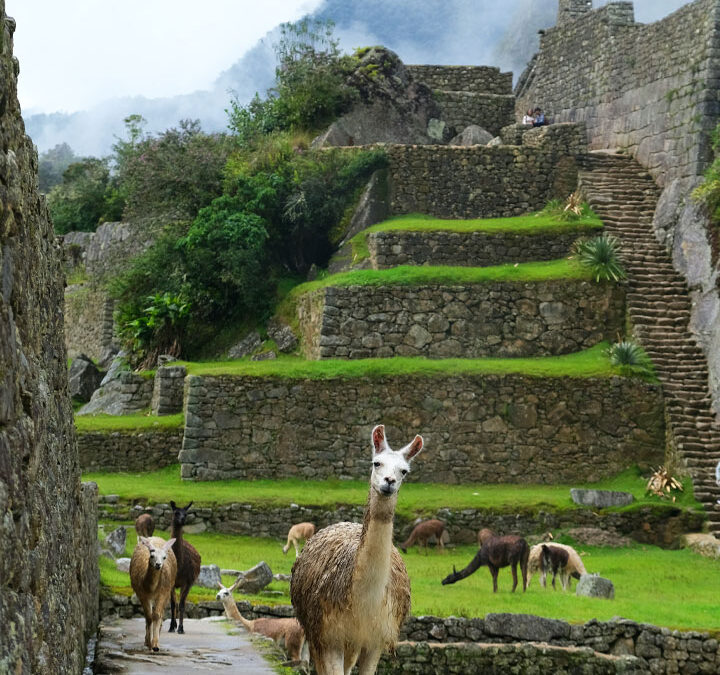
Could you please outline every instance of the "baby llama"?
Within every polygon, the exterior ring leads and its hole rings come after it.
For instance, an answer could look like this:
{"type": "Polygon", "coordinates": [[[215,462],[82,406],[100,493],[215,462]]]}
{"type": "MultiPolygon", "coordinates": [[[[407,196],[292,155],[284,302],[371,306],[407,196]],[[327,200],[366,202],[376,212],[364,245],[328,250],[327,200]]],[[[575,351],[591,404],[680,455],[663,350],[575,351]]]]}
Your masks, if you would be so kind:
{"type": "Polygon", "coordinates": [[[299,621],[305,631],[311,658],[319,675],[344,675],[357,663],[359,675],[374,674],[382,652],[393,648],[397,641],[399,631],[410,609],[410,583],[402,558],[393,545],[393,519],[399,489],[410,469],[409,463],[423,448],[423,440],[420,435],[400,451],[393,451],[387,443],[383,424],[372,430],[372,468],[368,501],[362,525],[354,523],[339,523],[321,530],[310,539],[293,565],[290,595],[299,621]]]}

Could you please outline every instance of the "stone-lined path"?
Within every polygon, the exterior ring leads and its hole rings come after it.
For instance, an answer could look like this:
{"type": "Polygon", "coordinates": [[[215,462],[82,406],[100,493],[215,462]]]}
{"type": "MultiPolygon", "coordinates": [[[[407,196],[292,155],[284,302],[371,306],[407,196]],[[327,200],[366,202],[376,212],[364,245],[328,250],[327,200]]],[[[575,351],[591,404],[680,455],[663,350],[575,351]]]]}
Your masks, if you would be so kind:
{"type": "Polygon", "coordinates": [[[580,174],[580,186],[591,206],[604,222],[607,232],[618,237],[622,244],[622,254],[628,276],[627,304],[634,334],[653,360],[664,391],[671,436],[693,479],[696,498],[704,504],[712,533],[720,533],[720,507],[716,502],[720,495],[720,489],[715,483],[715,467],[720,459],[720,430],[711,407],[708,366],[703,352],[690,331],[691,301],[684,278],[674,269],[670,256],[655,238],[652,222],[660,191],[651,176],[631,158],[614,154],[594,153],[584,158],[584,169],[580,174]]]}
{"type": "Polygon", "coordinates": [[[207,672],[227,673],[234,675],[272,675],[276,672],[245,632],[226,621],[215,618],[198,620],[184,619],[185,634],[167,633],[168,621],[164,621],[159,643],[160,651],[152,654],[144,645],[145,620],[141,618],[131,619],[116,619],[111,617],[104,620],[100,628],[100,637],[97,647],[95,665],[95,674],[124,673],[130,675],[153,675],[157,673],[170,673],[174,675],[188,675],[207,672]]]}

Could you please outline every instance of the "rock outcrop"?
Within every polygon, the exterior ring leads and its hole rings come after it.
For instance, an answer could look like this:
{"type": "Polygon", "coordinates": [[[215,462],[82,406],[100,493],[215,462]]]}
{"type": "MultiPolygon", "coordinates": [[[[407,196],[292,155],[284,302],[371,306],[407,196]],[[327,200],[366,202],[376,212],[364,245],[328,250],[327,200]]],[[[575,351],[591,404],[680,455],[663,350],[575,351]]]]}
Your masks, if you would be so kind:
{"type": "Polygon", "coordinates": [[[38,191],[37,154],[25,131],[17,98],[18,61],[12,56],[14,21],[6,16],[4,0],[0,0],[0,627],[0,673],[80,673],[84,667],[86,641],[96,628],[98,608],[97,523],[97,489],[95,484],[81,484],[63,337],[63,288],[62,257],[53,232],[45,203],[38,191]]]}

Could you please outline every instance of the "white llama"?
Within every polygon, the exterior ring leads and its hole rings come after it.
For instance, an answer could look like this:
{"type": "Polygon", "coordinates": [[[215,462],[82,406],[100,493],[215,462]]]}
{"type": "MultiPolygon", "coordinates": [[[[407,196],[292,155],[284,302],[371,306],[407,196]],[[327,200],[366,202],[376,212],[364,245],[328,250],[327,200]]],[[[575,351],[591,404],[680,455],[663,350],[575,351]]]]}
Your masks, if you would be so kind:
{"type": "Polygon", "coordinates": [[[418,436],[400,451],[392,451],[385,438],[384,426],[378,425],[372,431],[372,469],[369,494],[363,524],[339,523],[321,530],[310,539],[293,566],[290,594],[298,619],[305,631],[312,660],[319,675],[348,675],[357,661],[359,675],[368,675],[375,672],[381,653],[396,644],[400,628],[410,610],[410,583],[402,558],[393,545],[393,519],[399,489],[410,468],[409,463],[423,448],[423,438],[418,436]]]}

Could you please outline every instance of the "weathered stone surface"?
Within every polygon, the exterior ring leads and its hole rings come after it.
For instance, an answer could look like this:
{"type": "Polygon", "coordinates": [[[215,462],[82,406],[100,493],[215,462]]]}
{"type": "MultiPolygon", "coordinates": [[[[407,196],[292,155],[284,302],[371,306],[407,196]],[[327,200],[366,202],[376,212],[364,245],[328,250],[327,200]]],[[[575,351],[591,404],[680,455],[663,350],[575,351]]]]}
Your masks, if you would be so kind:
{"type": "Polygon", "coordinates": [[[150,407],[152,400],[154,383],[152,378],[147,378],[137,374],[125,371],[121,371],[116,378],[109,381],[107,375],[103,380],[100,387],[93,393],[90,402],[77,411],[76,415],[92,415],[97,414],[122,415],[140,412],[150,407]]]}
{"type": "Polygon", "coordinates": [[[69,391],[71,396],[78,400],[88,402],[99,385],[102,378],[101,373],[90,358],[81,354],[72,361],[69,371],[69,391]]]}
{"type": "Polygon", "coordinates": [[[439,285],[329,286],[301,296],[297,302],[300,333],[303,337],[303,349],[307,358],[361,358],[423,355],[432,358],[461,357],[555,355],[574,352],[591,347],[604,340],[611,340],[624,326],[624,288],[619,285],[565,279],[545,282],[488,282],[461,286],[439,285]]]}
{"type": "Polygon", "coordinates": [[[274,318],[269,321],[267,327],[268,335],[272,341],[274,340],[279,350],[284,353],[292,352],[297,347],[298,343],[297,338],[289,326],[274,318]]]}
{"type": "Polygon", "coordinates": [[[449,145],[460,146],[470,146],[481,145],[486,146],[492,139],[494,135],[477,125],[469,125],[463,129],[463,131],[449,141],[449,145]]]}
{"type": "Polygon", "coordinates": [[[257,593],[271,583],[273,579],[272,571],[268,565],[263,560],[252,568],[241,573],[242,580],[237,583],[236,588],[238,592],[251,595],[257,593]]]}
{"type": "Polygon", "coordinates": [[[151,471],[178,463],[178,454],[182,446],[183,428],[172,429],[163,427],[156,430],[118,430],[110,432],[80,432],[77,437],[79,461],[80,467],[83,471],[131,472],[151,471]]]}
{"type": "Polygon", "coordinates": [[[632,543],[632,538],[621,535],[618,531],[611,529],[609,530],[598,527],[574,527],[568,530],[568,535],[579,544],[602,547],[615,548],[620,548],[628,546],[632,543]]]}
{"type": "Polygon", "coordinates": [[[720,558],[720,541],[711,534],[699,533],[692,533],[682,536],[682,545],[689,548],[703,556],[717,559],[720,558]]]}
{"type": "Polygon", "coordinates": [[[524,641],[549,641],[555,639],[569,638],[570,626],[566,622],[524,614],[496,613],[490,613],[485,616],[484,626],[486,632],[490,635],[498,635],[507,636],[524,641]]]}
{"type": "Polygon", "coordinates": [[[253,330],[229,350],[227,355],[229,359],[239,359],[259,349],[262,344],[262,340],[258,332],[253,330]]]}
{"type": "Polygon", "coordinates": [[[116,569],[121,572],[129,573],[129,570],[131,558],[123,557],[121,558],[117,558],[115,562],[116,564],[116,569]]]}
{"type": "Polygon", "coordinates": [[[390,214],[389,210],[387,178],[387,171],[383,169],[373,173],[359,200],[346,231],[342,236],[342,244],[346,243],[357,233],[388,218],[390,214]]]}
{"type": "Polygon", "coordinates": [[[615,491],[573,488],[570,491],[573,502],[580,505],[601,508],[606,508],[614,506],[622,506],[630,504],[634,501],[634,496],[630,493],[615,491]]]}
{"type": "Polygon", "coordinates": [[[38,194],[37,153],[25,130],[17,98],[18,61],[13,57],[14,20],[6,16],[4,0],[0,0],[0,627],[0,673],[80,673],[84,666],[87,639],[95,632],[98,611],[97,486],[93,483],[81,484],[68,382],[67,354],[63,341],[63,265],[44,199],[38,194]]]}
{"type": "Polygon", "coordinates": [[[196,585],[208,588],[218,589],[218,585],[221,581],[221,574],[219,566],[212,564],[210,565],[201,565],[200,573],[195,583],[196,585]]]}
{"type": "Polygon", "coordinates": [[[96,279],[102,279],[124,269],[130,259],[145,251],[153,242],[154,238],[152,233],[147,228],[138,224],[122,222],[107,222],[100,225],[90,238],[87,247],[85,259],[86,267],[89,275],[96,279]]]}
{"type": "Polygon", "coordinates": [[[326,132],[313,141],[313,147],[324,147],[332,145],[361,145],[379,142],[422,144],[436,143],[439,139],[431,137],[428,127],[431,120],[441,120],[441,112],[429,88],[421,83],[415,82],[395,53],[383,47],[371,47],[363,54],[348,81],[359,92],[359,101],[346,113],[336,120],[326,132]]]}
{"type": "Polygon", "coordinates": [[[168,415],[181,412],[183,407],[184,385],[184,380],[188,370],[184,366],[164,365],[157,368],[154,380],[151,404],[151,411],[153,415],[168,415]]]}
{"type": "Polygon", "coordinates": [[[273,360],[277,358],[277,354],[272,350],[267,351],[257,354],[253,355],[251,358],[252,361],[256,361],[273,360]]]}
{"type": "Polygon", "coordinates": [[[420,454],[413,469],[414,480],[451,483],[482,482],[563,482],[598,480],[638,463],[646,466],[663,461],[664,429],[662,396],[657,386],[627,378],[528,378],[517,375],[435,377],[407,376],[360,378],[298,379],[189,375],[186,423],[181,460],[183,477],[203,480],[291,476],[367,478],[366,443],[372,426],[383,420],[391,438],[406,438],[422,432],[428,446],[435,445],[440,452],[420,454]],[[526,418],[532,408],[538,420],[534,428],[526,428],[526,418]],[[453,449],[450,463],[444,449],[453,449]],[[530,464],[534,467],[530,474],[522,469],[530,464]],[[222,411],[215,403],[223,400],[222,411]]]}
{"type": "Polygon", "coordinates": [[[117,528],[108,534],[103,541],[104,547],[106,549],[115,557],[119,556],[124,553],[126,544],[126,528],[123,526],[117,528]]]}
{"type": "Polygon", "coordinates": [[[610,580],[594,574],[583,574],[578,582],[576,589],[576,595],[583,597],[594,597],[599,598],[614,599],[615,595],[614,586],[610,580]]]}

